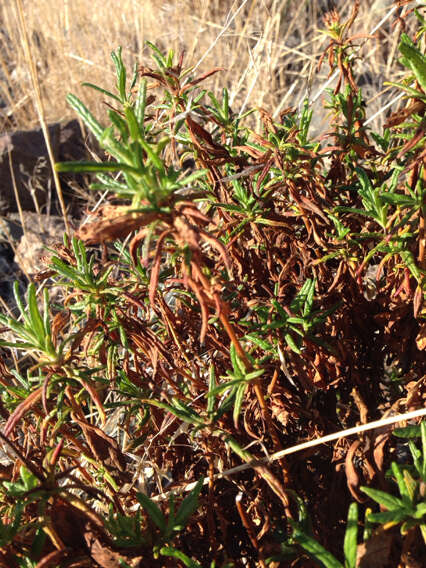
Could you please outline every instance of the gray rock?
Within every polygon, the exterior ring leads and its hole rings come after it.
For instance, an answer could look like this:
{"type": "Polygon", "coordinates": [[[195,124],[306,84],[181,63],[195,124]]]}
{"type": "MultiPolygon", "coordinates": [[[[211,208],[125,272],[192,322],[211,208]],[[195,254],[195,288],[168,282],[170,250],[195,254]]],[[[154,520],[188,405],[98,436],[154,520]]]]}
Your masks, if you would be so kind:
{"type": "MultiPolygon", "coordinates": [[[[15,180],[22,209],[35,211],[34,199],[41,207],[46,203],[48,196],[47,187],[53,188],[53,177],[49,161],[48,154],[42,130],[39,130],[7,132],[0,137],[0,215],[4,215],[8,212],[17,211],[17,207],[10,170],[9,151],[11,159],[15,180]]],[[[65,124],[55,123],[48,128],[55,161],[80,160],[84,158],[86,153],[78,121],[73,120],[65,124]]],[[[63,176],[65,183],[71,176],[63,176]]]]}
{"type": "Polygon", "coordinates": [[[24,212],[25,231],[20,237],[15,250],[15,263],[21,268],[23,272],[31,275],[46,269],[44,258],[50,255],[45,247],[63,243],[63,235],[65,231],[64,223],[62,218],[58,216],[37,215],[36,213],[28,212],[24,212]]]}

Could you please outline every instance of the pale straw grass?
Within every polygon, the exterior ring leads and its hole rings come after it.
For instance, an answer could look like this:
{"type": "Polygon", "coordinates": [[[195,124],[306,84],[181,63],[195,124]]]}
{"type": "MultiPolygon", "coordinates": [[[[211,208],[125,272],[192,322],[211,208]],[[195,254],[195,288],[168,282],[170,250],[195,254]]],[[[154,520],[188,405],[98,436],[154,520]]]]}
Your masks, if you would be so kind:
{"type": "MultiPolygon", "coordinates": [[[[278,107],[297,104],[307,91],[308,76],[311,71],[313,93],[327,81],[328,71],[325,64],[319,73],[315,69],[316,62],[328,40],[319,33],[328,3],[324,0],[312,0],[308,3],[297,0],[214,0],[207,2],[191,0],[171,0],[160,3],[149,0],[102,0],[53,2],[49,0],[22,1],[23,14],[28,35],[28,43],[38,80],[46,123],[74,117],[73,111],[66,105],[65,99],[67,92],[74,92],[101,119],[106,113],[103,97],[80,84],[85,80],[111,89],[115,81],[110,52],[121,44],[125,62],[130,70],[135,63],[148,62],[149,51],[145,45],[145,39],[157,43],[161,49],[186,50],[186,66],[194,66],[200,73],[219,66],[226,69],[208,80],[204,86],[219,94],[224,86],[229,89],[234,110],[263,106],[274,114],[278,107]]],[[[0,129],[32,128],[40,119],[32,104],[33,88],[21,26],[12,2],[1,2],[0,7],[0,97],[3,106],[0,110],[0,129]]],[[[371,79],[373,86],[368,85],[368,96],[375,94],[391,73],[394,81],[399,29],[392,27],[395,14],[390,14],[392,0],[361,0],[360,14],[352,33],[366,34],[374,28],[379,36],[366,42],[360,53],[363,57],[355,63],[357,72],[371,79]]],[[[345,19],[352,9],[352,1],[336,1],[336,5],[345,19]]],[[[389,91],[373,103],[372,115],[393,96],[389,91]]],[[[397,66],[396,71],[402,74],[402,68],[397,66]]]]}
{"type": "MultiPolygon", "coordinates": [[[[315,439],[304,442],[277,452],[267,457],[243,464],[213,475],[214,480],[234,475],[248,469],[253,468],[260,464],[269,464],[286,456],[346,437],[377,429],[405,422],[426,416],[426,408],[406,413],[388,417],[340,431],[315,439]]],[[[193,490],[197,482],[192,482],[167,492],[151,497],[152,501],[158,501],[168,499],[172,494],[176,495],[191,491],[193,490]]],[[[210,482],[210,478],[204,478],[204,486],[210,482]]]]}
{"type": "Polygon", "coordinates": [[[55,169],[55,159],[49,134],[48,126],[46,121],[43,100],[41,94],[38,74],[35,60],[29,44],[28,33],[25,17],[23,11],[23,7],[22,0],[15,0],[16,11],[17,11],[18,26],[21,38],[22,47],[25,55],[25,59],[31,79],[33,100],[36,109],[39,122],[42,129],[47,149],[53,177],[59,201],[61,206],[66,232],[70,234],[70,228],[68,223],[65,204],[58,174],[55,169]]]}

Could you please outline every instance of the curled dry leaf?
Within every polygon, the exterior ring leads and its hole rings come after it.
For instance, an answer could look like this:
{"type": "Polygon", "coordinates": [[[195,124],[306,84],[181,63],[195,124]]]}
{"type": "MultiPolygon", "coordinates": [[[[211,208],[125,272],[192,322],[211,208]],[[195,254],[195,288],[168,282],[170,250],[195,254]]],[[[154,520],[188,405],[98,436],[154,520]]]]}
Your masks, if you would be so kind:
{"type": "Polygon", "coordinates": [[[38,403],[42,396],[43,387],[41,386],[35,390],[23,401],[18,405],[14,411],[10,416],[4,428],[4,434],[7,438],[12,434],[17,424],[23,417],[32,407],[38,403]]]}
{"type": "Polygon", "coordinates": [[[357,471],[354,463],[354,459],[356,452],[361,444],[360,440],[355,440],[351,445],[346,455],[345,464],[345,470],[347,481],[348,488],[353,497],[360,503],[365,502],[365,498],[359,489],[360,487],[360,478],[357,471]]]}
{"type": "Polygon", "coordinates": [[[87,422],[74,418],[81,426],[82,429],[87,442],[96,459],[100,461],[110,468],[116,468],[121,472],[125,472],[125,458],[116,440],[105,433],[99,428],[87,422]]]}
{"type": "Polygon", "coordinates": [[[98,244],[126,237],[133,231],[150,224],[157,219],[166,219],[166,216],[156,211],[144,213],[131,212],[127,206],[106,206],[99,211],[102,218],[98,221],[86,224],[81,226],[76,233],[76,237],[80,239],[87,244],[98,244]]]}

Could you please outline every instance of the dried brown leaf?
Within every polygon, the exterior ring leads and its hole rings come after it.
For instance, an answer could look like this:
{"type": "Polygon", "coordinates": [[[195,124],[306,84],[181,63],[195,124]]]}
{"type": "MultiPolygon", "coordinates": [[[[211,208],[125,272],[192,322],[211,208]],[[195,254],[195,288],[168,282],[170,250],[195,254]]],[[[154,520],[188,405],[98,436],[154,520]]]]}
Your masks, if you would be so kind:
{"type": "Polygon", "coordinates": [[[380,528],[379,531],[375,534],[367,541],[357,546],[357,566],[360,568],[386,568],[390,566],[389,562],[391,553],[392,543],[394,538],[390,532],[380,528]]]}

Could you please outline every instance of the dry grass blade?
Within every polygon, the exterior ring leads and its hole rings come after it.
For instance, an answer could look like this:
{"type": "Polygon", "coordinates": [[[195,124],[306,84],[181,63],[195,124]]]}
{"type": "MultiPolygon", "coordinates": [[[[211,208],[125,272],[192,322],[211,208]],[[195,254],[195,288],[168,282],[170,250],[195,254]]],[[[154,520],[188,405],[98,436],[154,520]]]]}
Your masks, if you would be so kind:
{"type": "MultiPolygon", "coordinates": [[[[215,475],[214,480],[234,475],[250,468],[256,467],[259,462],[268,463],[281,459],[286,456],[302,451],[346,437],[388,426],[401,423],[426,416],[426,409],[420,409],[415,411],[386,418],[337,432],[317,439],[304,442],[277,452],[267,458],[261,459],[253,463],[247,463],[224,471],[215,475]]],[[[195,488],[195,483],[191,483],[176,488],[172,491],[154,496],[152,499],[158,501],[168,499],[172,493],[177,494],[191,491],[195,488]]],[[[210,479],[205,479],[204,483],[208,484],[210,479]]]]}
{"type": "Polygon", "coordinates": [[[55,169],[55,159],[53,151],[48,128],[45,117],[44,107],[41,95],[36,65],[32,53],[29,41],[27,27],[22,2],[22,0],[15,0],[18,17],[22,43],[24,50],[29,71],[31,76],[33,89],[34,103],[37,110],[39,121],[41,125],[47,148],[52,172],[59,201],[61,206],[66,232],[70,234],[70,229],[63,195],[61,185],[58,174],[55,169]]]}

